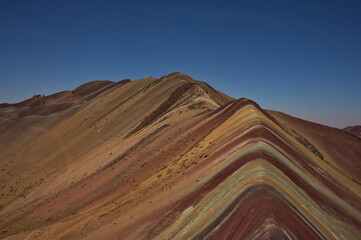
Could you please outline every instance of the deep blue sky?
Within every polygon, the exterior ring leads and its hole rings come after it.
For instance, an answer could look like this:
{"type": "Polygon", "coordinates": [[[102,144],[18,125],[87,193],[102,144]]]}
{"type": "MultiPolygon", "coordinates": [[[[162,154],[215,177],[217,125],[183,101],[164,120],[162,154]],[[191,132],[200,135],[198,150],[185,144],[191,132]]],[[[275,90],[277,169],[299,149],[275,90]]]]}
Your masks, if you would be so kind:
{"type": "Polygon", "coordinates": [[[126,78],[136,79],[148,76],[158,77],[176,71],[187,73],[197,79],[207,82],[216,88],[234,97],[247,97],[257,101],[263,108],[276,109],[306,119],[338,127],[361,124],[361,0],[320,1],[292,0],[278,1],[274,0],[224,1],[105,1],[56,1],[0,0],[0,102],[16,102],[37,94],[49,94],[59,91],[73,88],[85,82],[102,79],[117,81],[126,78]]]}

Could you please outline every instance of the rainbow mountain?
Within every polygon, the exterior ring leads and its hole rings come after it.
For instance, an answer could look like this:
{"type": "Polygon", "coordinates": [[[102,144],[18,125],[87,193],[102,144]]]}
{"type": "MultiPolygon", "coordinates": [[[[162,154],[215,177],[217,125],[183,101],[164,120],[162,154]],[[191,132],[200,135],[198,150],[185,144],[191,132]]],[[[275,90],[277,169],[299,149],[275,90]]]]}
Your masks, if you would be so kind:
{"type": "Polygon", "coordinates": [[[361,239],[361,139],[341,130],[299,119],[283,113],[263,109],[255,102],[245,98],[235,99],[214,89],[205,82],[198,81],[185,74],[176,72],[157,78],[149,77],[133,81],[125,80],[117,82],[105,81],[90,82],[70,91],[65,91],[48,96],[40,95],[16,104],[0,104],[0,239],[6,239],[361,239]]]}

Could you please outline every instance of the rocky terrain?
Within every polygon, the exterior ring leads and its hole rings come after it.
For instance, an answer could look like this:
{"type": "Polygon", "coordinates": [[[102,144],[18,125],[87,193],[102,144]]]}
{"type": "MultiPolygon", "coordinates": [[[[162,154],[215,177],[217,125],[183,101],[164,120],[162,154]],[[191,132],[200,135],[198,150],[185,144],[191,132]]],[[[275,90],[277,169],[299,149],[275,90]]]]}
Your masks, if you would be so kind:
{"type": "Polygon", "coordinates": [[[0,239],[7,239],[361,239],[361,139],[340,130],[299,119],[280,112],[265,110],[252,100],[242,98],[236,100],[185,74],[172,73],[159,78],[149,77],[133,81],[125,80],[119,82],[101,81],[87,83],[71,91],[66,91],[47,96],[39,95],[17,104],[0,104],[0,239]]]}

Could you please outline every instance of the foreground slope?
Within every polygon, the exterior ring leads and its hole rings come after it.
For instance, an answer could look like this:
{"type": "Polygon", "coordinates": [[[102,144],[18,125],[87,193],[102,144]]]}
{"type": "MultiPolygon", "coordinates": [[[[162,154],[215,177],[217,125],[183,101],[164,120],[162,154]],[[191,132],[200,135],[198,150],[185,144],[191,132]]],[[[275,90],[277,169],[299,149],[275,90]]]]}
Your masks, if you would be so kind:
{"type": "Polygon", "coordinates": [[[361,141],[338,130],[307,122],[275,111],[265,111],[252,101],[247,99],[235,100],[184,74],[174,72],[159,79],[150,77],[120,84],[114,84],[94,97],[77,101],[69,108],[50,114],[35,114],[25,117],[21,114],[22,107],[6,106],[2,108],[1,125],[8,136],[13,136],[14,141],[8,143],[5,136],[0,138],[3,147],[1,151],[1,186],[0,237],[12,239],[261,239],[357,239],[361,234],[361,199],[360,172],[361,141]],[[25,129],[19,138],[19,126],[25,129]]]}

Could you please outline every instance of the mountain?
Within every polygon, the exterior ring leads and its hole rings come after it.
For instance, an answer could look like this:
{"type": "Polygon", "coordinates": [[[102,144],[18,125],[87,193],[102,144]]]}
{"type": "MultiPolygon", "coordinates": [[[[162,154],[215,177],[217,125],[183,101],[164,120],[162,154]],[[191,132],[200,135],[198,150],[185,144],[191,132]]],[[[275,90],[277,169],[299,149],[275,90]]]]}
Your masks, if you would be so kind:
{"type": "Polygon", "coordinates": [[[18,104],[0,104],[0,157],[1,161],[0,184],[0,237],[11,239],[294,239],[358,239],[361,234],[361,140],[337,129],[299,119],[280,112],[264,110],[255,102],[246,98],[234,99],[214,89],[207,84],[182,73],[172,73],[158,79],[150,77],[133,81],[128,80],[117,82],[101,81],[85,84],[76,89],[49,96],[36,96],[18,104]]]}
{"type": "Polygon", "coordinates": [[[356,136],[361,137],[361,126],[350,126],[348,127],[347,127],[343,129],[342,130],[346,132],[350,133],[356,136]]]}

